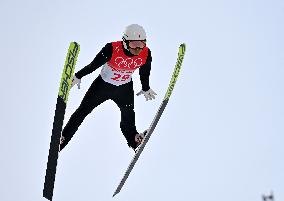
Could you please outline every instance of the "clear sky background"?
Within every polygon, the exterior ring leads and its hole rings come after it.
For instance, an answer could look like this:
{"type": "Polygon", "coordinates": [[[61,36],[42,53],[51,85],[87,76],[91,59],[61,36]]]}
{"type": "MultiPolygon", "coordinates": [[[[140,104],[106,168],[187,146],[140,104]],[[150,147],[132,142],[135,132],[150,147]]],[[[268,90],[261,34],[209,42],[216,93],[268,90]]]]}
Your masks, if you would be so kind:
{"type": "MultiPolygon", "coordinates": [[[[117,1],[29,0],[0,0],[0,21],[1,89],[0,109],[1,113],[0,168],[0,201],[43,201],[42,192],[54,113],[60,78],[68,46],[71,41],[77,41],[81,46],[76,71],[89,64],[100,49],[108,42],[120,40],[125,26],[132,23],[141,24],[146,29],[148,36],[148,45],[152,52],[153,60],[150,81],[150,87],[159,94],[154,101],[146,102],[144,97],[135,97],[135,108],[138,131],[146,130],[152,120],[165,94],[176,60],[179,43],[187,43],[187,50],[180,76],[168,105],[153,135],[120,194],[112,199],[112,195],[133,155],[133,151],[128,148],[119,127],[120,111],[113,102],[109,101],[99,106],[86,119],[64,152],[60,154],[53,201],[89,201],[93,200],[108,201],[150,201],[154,200],[173,201],[195,200],[202,201],[261,201],[261,194],[268,194],[273,190],[277,201],[284,200],[284,136],[284,80],[284,0],[237,0],[233,1],[217,0],[136,1],[124,0],[117,1]]],[[[97,71],[83,78],[80,90],[73,88],[70,93],[65,122],[79,105],[85,93],[101,70],[97,71]]],[[[138,72],[133,76],[135,93],[141,89],[138,72]]]]}

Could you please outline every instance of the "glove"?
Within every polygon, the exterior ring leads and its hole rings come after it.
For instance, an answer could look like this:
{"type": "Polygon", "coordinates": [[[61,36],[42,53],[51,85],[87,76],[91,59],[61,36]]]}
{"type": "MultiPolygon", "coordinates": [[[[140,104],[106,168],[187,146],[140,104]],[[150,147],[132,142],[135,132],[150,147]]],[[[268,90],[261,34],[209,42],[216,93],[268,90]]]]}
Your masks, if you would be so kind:
{"type": "Polygon", "coordinates": [[[74,74],[72,81],[71,88],[75,85],[77,84],[79,90],[80,88],[81,79],[78,79],[74,74]]]}
{"type": "Polygon", "coordinates": [[[149,91],[145,91],[141,90],[140,92],[136,94],[138,96],[142,94],[145,96],[147,102],[149,100],[155,99],[155,95],[158,95],[151,89],[147,90],[149,91]]]}

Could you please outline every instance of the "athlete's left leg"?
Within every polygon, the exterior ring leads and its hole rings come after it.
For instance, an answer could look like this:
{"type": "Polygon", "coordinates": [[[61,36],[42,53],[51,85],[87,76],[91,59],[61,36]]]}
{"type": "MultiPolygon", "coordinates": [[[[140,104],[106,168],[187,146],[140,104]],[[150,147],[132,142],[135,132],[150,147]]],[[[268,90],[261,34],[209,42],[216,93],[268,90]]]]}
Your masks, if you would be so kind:
{"type": "Polygon", "coordinates": [[[133,82],[132,81],[128,83],[120,86],[118,86],[118,88],[112,99],[118,106],[120,108],[121,114],[121,118],[120,127],[123,134],[126,139],[129,146],[135,149],[137,147],[137,143],[135,139],[136,134],[138,134],[135,123],[134,101],[134,99],[133,82]]]}

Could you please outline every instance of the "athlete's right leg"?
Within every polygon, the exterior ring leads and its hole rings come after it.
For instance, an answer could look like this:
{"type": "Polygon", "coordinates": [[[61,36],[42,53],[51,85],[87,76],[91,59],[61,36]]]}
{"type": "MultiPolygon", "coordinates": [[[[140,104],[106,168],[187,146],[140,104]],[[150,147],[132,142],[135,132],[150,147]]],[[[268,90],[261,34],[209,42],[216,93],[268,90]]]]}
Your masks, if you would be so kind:
{"type": "Polygon", "coordinates": [[[60,150],[61,150],[66,146],[73,136],[87,115],[96,107],[108,99],[107,93],[105,93],[106,89],[105,84],[101,77],[99,76],[92,84],[86,93],[80,105],[76,111],[72,114],[68,122],[64,128],[62,132],[62,142],[60,146],[60,150]]]}

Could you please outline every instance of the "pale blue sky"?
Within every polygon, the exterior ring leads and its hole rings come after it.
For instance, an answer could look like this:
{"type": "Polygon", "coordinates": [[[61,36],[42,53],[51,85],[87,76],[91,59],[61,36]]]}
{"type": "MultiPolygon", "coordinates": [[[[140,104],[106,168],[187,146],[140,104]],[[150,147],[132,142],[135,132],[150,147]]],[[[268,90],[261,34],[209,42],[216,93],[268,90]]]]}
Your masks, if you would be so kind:
{"type": "MultiPolygon", "coordinates": [[[[24,1],[0,0],[1,48],[1,93],[0,190],[0,201],[43,201],[42,192],[54,113],[60,78],[68,46],[71,41],[77,41],[81,46],[76,71],[88,64],[105,43],[120,40],[125,26],[132,23],[141,24],[146,29],[148,36],[148,45],[152,51],[153,59],[150,81],[151,88],[159,94],[154,102],[146,102],[143,97],[135,97],[135,107],[138,131],[142,131],[148,127],[164,96],[176,60],[179,43],[187,43],[187,50],[182,70],[171,99],[150,141],[121,192],[116,198],[111,197],[134,153],[127,146],[119,127],[120,111],[113,102],[107,102],[100,106],[87,117],[72,141],[60,156],[54,194],[54,201],[88,201],[92,200],[109,201],[146,201],[174,201],[194,200],[203,201],[260,201],[263,193],[267,194],[273,189],[277,201],[284,200],[284,165],[283,161],[284,149],[284,97],[283,93],[284,57],[284,1],[245,0],[231,1],[220,0],[132,1],[128,0],[114,1],[96,1],[48,0],[42,1],[28,0],[24,1]]],[[[88,88],[99,72],[99,70],[82,79],[81,89],[71,89],[66,114],[66,121],[78,106],[88,88]]],[[[138,73],[133,77],[135,93],[141,89],[138,73]]]]}

